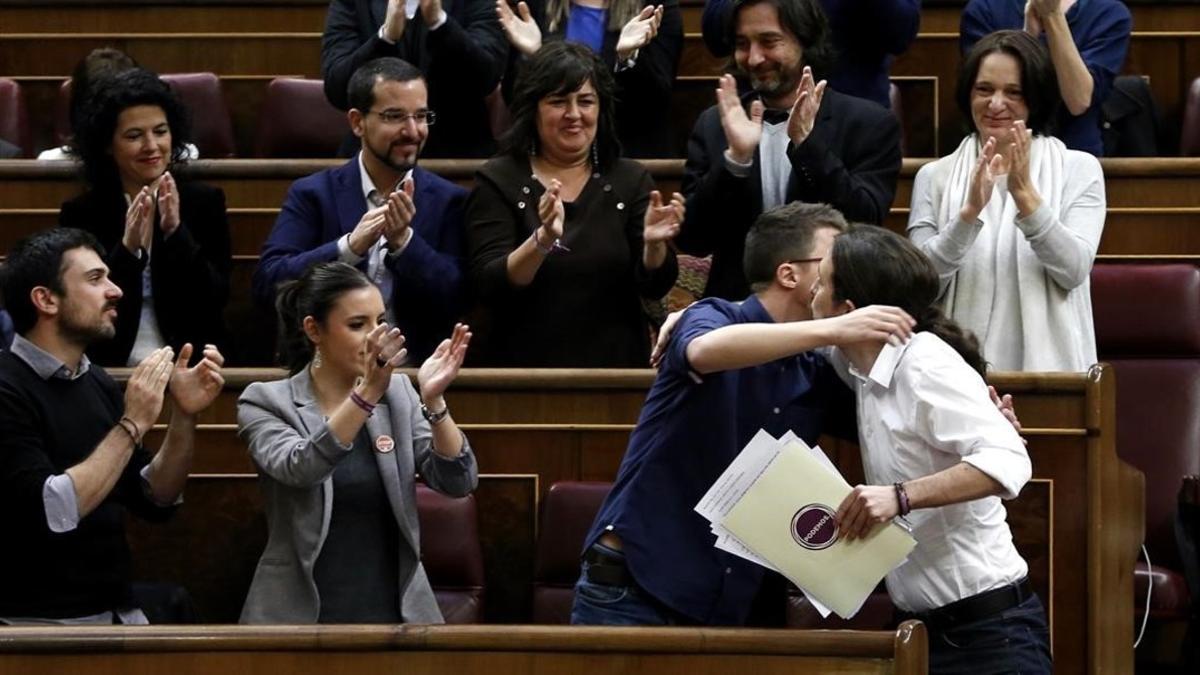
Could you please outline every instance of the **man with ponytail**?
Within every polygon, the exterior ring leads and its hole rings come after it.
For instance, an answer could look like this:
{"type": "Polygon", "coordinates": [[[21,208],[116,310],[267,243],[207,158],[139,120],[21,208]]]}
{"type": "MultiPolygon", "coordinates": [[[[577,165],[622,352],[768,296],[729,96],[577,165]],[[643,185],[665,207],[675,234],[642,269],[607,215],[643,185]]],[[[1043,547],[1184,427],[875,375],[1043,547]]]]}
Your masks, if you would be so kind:
{"type": "Polygon", "coordinates": [[[944,316],[937,305],[939,275],[924,254],[905,238],[879,227],[857,226],[837,238],[830,254],[820,262],[812,291],[812,314],[825,319],[851,314],[858,308],[874,304],[896,305],[917,319],[914,337],[904,345],[882,338],[839,341],[830,358],[856,392],[862,461],[868,485],[858,485],[841,504],[835,517],[842,536],[850,540],[865,536],[881,524],[905,515],[918,543],[906,562],[887,575],[887,588],[902,617],[924,620],[930,632],[930,673],[1052,672],[1045,611],[1027,582],[1028,566],[1014,547],[1001,499],[1013,499],[1031,476],[1031,462],[1015,427],[994,404],[983,377],[986,365],[975,338],[944,316]]]}

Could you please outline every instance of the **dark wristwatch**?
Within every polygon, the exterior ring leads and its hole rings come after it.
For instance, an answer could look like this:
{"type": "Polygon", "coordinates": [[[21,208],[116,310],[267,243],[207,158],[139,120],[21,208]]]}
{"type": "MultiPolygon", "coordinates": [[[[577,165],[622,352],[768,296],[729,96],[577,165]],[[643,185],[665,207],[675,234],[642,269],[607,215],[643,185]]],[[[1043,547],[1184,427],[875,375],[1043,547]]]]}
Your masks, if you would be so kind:
{"type": "Polygon", "coordinates": [[[420,410],[425,419],[432,425],[436,425],[443,421],[449,414],[448,405],[439,411],[431,411],[423,401],[420,404],[420,410]]]}

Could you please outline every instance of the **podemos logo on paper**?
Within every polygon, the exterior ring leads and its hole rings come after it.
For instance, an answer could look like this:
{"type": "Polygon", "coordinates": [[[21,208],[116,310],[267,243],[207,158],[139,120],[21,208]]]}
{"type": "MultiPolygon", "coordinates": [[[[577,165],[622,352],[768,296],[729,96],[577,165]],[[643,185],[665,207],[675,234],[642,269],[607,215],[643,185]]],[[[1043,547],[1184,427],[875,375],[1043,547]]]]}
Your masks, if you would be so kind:
{"type": "Polygon", "coordinates": [[[791,524],[791,534],[796,543],[808,550],[821,550],[827,548],[837,541],[839,530],[834,516],[835,512],[830,508],[822,504],[813,503],[802,507],[793,516],[791,524]]]}

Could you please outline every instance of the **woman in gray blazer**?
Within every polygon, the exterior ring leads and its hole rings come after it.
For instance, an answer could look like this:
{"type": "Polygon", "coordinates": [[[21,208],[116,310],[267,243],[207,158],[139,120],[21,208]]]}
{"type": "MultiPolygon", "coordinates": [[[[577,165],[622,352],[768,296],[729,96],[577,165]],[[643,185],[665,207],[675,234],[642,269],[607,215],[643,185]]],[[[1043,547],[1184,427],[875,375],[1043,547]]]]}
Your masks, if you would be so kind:
{"type": "Polygon", "coordinates": [[[293,375],[286,380],[249,385],[238,402],[239,433],[259,470],[269,528],[268,544],[258,564],[241,616],[242,623],[439,623],[443,621],[420,558],[414,475],[419,472],[429,487],[453,496],[468,495],[477,485],[477,465],[466,439],[450,416],[442,394],[458,373],[472,333],[460,324],[419,369],[420,397],[407,376],[392,372],[406,357],[401,331],[386,325],[381,294],[360,271],[343,263],[326,263],[312,267],[303,277],[282,287],[276,303],[281,323],[281,357],[293,375]]]}

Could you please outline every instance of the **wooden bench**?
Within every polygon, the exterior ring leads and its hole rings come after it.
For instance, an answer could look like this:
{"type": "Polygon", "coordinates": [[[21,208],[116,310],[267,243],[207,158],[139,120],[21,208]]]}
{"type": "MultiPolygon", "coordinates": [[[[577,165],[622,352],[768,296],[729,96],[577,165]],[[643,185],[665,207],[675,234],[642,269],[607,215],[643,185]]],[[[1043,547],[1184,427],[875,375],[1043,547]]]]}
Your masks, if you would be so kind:
{"type": "Polygon", "coordinates": [[[273,672],[298,675],[412,673],[435,675],[489,675],[493,673],[587,673],[679,675],[712,675],[750,671],[759,675],[789,675],[803,672],[824,673],[917,675],[927,673],[927,633],[920,622],[907,622],[891,632],[741,630],[693,628],[650,628],[446,626],[311,626],[241,627],[217,626],[167,627],[7,628],[0,632],[0,670],[8,674],[59,672],[95,675],[207,675],[218,672],[250,673],[273,672]]]}

